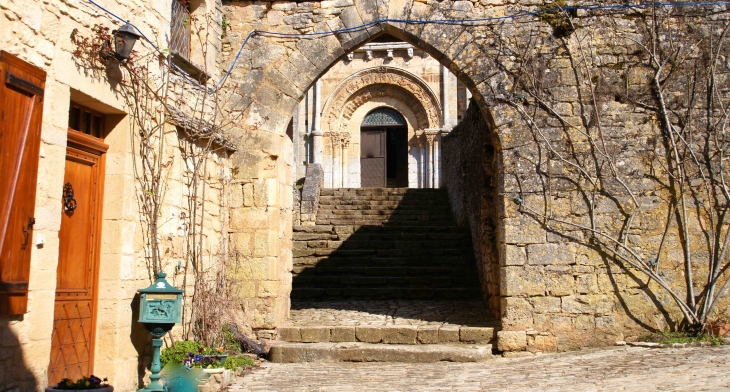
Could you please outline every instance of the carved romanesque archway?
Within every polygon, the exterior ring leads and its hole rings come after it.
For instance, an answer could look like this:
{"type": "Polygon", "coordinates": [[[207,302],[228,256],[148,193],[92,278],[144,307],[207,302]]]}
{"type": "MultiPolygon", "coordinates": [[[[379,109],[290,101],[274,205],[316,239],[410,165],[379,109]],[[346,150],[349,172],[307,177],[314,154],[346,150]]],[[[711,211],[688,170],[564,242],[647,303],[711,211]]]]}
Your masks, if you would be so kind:
{"type": "Polygon", "coordinates": [[[342,129],[346,129],[353,114],[360,106],[375,97],[389,96],[407,104],[416,115],[421,129],[441,127],[442,121],[442,116],[439,99],[425,81],[410,72],[392,67],[376,67],[363,70],[352,75],[341,82],[326,101],[322,112],[323,130],[334,132],[342,129]]]}

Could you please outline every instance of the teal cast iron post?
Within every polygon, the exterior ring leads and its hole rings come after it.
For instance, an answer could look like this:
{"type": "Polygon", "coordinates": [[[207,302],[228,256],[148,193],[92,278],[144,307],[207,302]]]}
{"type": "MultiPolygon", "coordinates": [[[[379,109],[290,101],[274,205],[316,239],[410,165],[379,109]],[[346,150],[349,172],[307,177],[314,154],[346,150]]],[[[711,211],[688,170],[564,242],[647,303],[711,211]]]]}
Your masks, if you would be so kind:
{"type": "Polygon", "coordinates": [[[152,373],[150,377],[151,382],[142,391],[164,391],[164,386],[159,382],[160,377],[159,373],[161,370],[160,355],[160,351],[162,344],[162,339],[158,338],[154,338],[152,342],[153,350],[153,357],[150,369],[152,373]]]}
{"type": "Polygon", "coordinates": [[[148,288],[137,290],[140,294],[140,311],[139,322],[143,324],[153,337],[153,357],[151,367],[150,384],[139,391],[148,392],[165,392],[164,386],[160,382],[160,374],[161,369],[160,358],[160,349],[162,345],[162,337],[172,329],[176,323],[181,322],[182,298],[183,291],[172,286],[165,280],[166,274],[158,271],[156,281],[148,288]]]}

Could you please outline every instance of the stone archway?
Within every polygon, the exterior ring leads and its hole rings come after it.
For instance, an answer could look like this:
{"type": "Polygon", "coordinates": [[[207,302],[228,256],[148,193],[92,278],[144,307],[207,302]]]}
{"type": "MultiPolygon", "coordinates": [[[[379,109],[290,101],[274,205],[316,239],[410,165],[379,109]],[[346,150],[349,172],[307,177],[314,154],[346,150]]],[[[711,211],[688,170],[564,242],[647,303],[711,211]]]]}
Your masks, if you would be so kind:
{"type": "MultiPolygon", "coordinates": [[[[233,159],[245,169],[236,173],[234,181],[250,186],[258,198],[241,211],[236,211],[232,228],[235,237],[242,240],[250,264],[256,266],[246,284],[251,286],[243,303],[252,327],[258,330],[273,328],[288,316],[291,285],[292,230],[290,204],[286,200],[291,193],[291,143],[285,133],[294,109],[307,91],[334,63],[345,58],[346,54],[375,37],[387,33],[423,50],[447,67],[471,91],[487,122],[496,146],[510,148],[520,144],[529,134],[529,128],[523,126],[518,115],[501,101],[502,94],[512,86],[509,74],[495,65],[493,58],[499,55],[498,49],[481,36],[476,40],[472,30],[463,26],[441,25],[407,25],[395,22],[384,22],[362,29],[322,36],[301,38],[282,38],[257,36],[249,40],[250,49],[243,52],[244,64],[233,69],[232,77],[240,81],[238,91],[241,96],[239,107],[244,113],[242,144],[247,146],[233,159]]],[[[328,14],[321,23],[304,18],[301,22],[319,33],[384,19],[446,19],[453,17],[436,6],[413,2],[404,7],[394,7],[384,3],[379,9],[372,1],[356,0],[353,5],[344,6],[336,13],[328,14]]],[[[230,40],[233,48],[243,41],[236,40],[247,35],[252,22],[256,21],[256,28],[272,31],[290,32],[287,26],[244,13],[239,21],[232,17],[231,26],[245,26],[230,40]]],[[[416,115],[439,128],[441,122],[437,114],[416,115]]],[[[277,10],[269,11],[299,15],[295,9],[277,10]]],[[[323,124],[315,124],[316,133],[323,134],[323,124]]],[[[348,111],[355,112],[358,103],[354,100],[348,111]]],[[[436,135],[423,135],[428,142],[436,135]]],[[[422,101],[433,99],[425,93],[422,101]]]]}

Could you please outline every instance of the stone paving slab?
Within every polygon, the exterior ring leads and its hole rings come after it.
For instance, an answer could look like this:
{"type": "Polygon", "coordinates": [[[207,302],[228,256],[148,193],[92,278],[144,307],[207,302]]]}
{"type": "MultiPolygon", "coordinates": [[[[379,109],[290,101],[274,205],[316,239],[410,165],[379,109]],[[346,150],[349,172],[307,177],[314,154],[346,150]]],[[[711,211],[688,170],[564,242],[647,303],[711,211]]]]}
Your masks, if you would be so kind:
{"type": "Polygon", "coordinates": [[[290,322],[283,325],[292,326],[381,326],[403,325],[422,326],[426,325],[437,326],[496,327],[500,323],[491,317],[481,301],[455,300],[429,300],[425,301],[411,300],[367,300],[305,301],[292,301],[290,322]]]}
{"type": "Polygon", "coordinates": [[[499,359],[486,363],[437,363],[419,364],[397,363],[309,363],[279,364],[267,363],[239,380],[227,390],[231,392],[294,391],[673,391],[730,391],[730,346],[702,348],[660,349],[625,346],[554,354],[547,354],[515,359],[499,359]]]}

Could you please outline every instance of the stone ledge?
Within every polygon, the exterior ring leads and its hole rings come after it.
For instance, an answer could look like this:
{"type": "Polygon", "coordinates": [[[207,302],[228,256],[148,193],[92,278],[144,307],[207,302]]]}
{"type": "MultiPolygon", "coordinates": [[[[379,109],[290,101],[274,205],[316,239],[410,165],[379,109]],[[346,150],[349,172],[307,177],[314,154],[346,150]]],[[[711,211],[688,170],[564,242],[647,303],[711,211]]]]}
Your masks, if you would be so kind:
{"type": "Polygon", "coordinates": [[[278,327],[278,340],[295,343],[334,342],[352,342],[412,345],[442,344],[446,343],[463,344],[488,345],[495,342],[496,336],[495,328],[491,327],[441,326],[421,326],[409,325],[395,326],[391,325],[385,326],[322,326],[284,326],[278,327]]]}
{"type": "Polygon", "coordinates": [[[275,342],[269,353],[269,361],[276,363],[322,362],[391,362],[414,363],[428,363],[445,361],[452,362],[482,362],[495,360],[491,345],[403,345],[373,344],[357,342],[341,343],[305,343],[275,342]]]}

